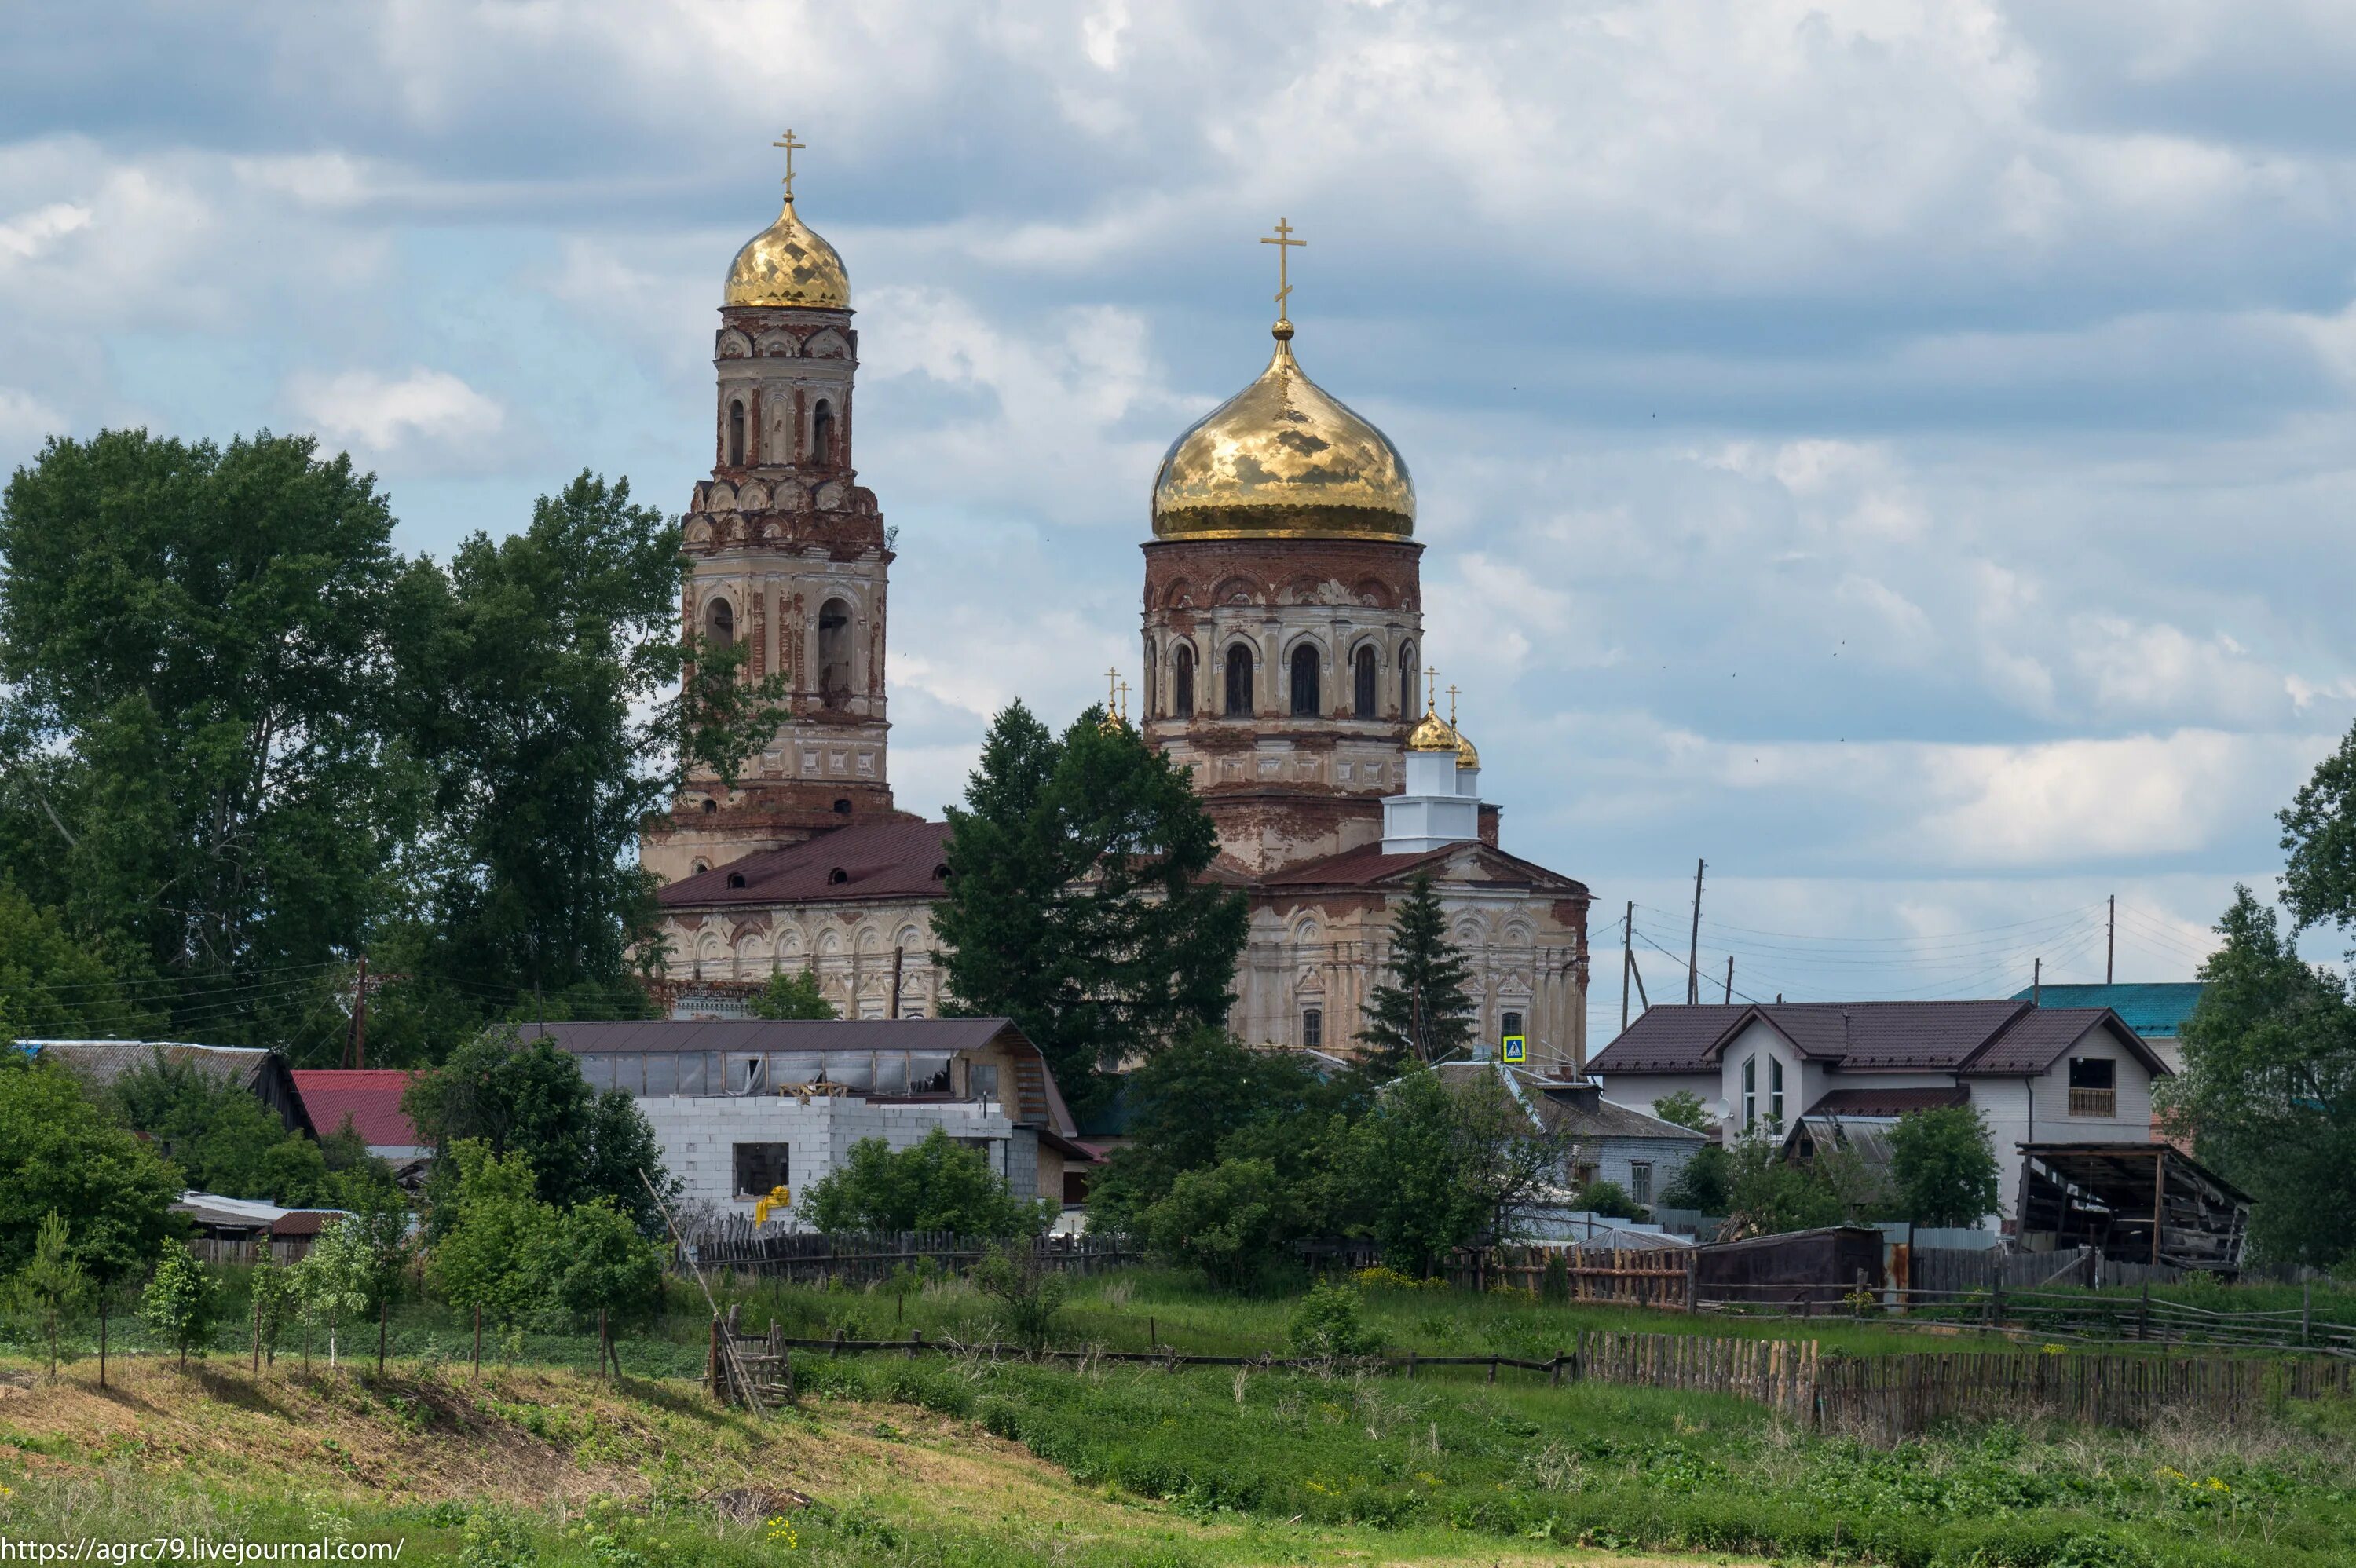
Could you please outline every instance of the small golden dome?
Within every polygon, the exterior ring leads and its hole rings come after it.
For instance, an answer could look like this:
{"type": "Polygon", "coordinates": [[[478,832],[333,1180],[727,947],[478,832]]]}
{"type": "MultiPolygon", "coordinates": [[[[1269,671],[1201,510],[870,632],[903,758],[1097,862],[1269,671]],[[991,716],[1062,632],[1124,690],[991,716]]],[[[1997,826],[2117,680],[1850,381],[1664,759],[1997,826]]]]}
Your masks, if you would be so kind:
{"type": "Polygon", "coordinates": [[[1479,754],[1472,741],[1458,731],[1457,764],[1458,769],[1478,770],[1481,766],[1479,754]]]}
{"type": "Polygon", "coordinates": [[[1461,758],[1465,744],[1454,729],[1430,709],[1409,736],[1407,746],[1409,751],[1423,752],[1458,752],[1461,758]]]}
{"type": "Polygon", "coordinates": [[[799,220],[791,196],[787,196],[777,221],[745,243],[733,261],[723,303],[729,306],[792,307],[836,310],[850,309],[847,273],[835,248],[799,220]]]}
{"type": "Polygon", "coordinates": [[[1414,487],[1403,457],[1382,432],[1316,385],[1299,367],[1290,350],[1291,323],[1280,318],[1273,330],[1278,345],[1267,368],[1254,382],[1182,434],[1170,448],[1158,470],[1152,496],[1152,532],[1164,539],[1315,538],[1406,539],[1412,536],[1415,509],[1414,487]]]}

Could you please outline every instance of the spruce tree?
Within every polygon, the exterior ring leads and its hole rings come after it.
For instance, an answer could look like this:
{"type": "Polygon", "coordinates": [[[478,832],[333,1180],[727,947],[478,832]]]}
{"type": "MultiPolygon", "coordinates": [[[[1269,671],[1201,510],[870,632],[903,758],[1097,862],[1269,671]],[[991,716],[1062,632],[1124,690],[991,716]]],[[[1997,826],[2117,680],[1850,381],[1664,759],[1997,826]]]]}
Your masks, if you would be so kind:
{"type": "Polygon", "coordinates": [[[1418,873],[1393,917],[1387,981],[1372,990],[1360,1039],[1366,1047],[1369,1069],[1397,1072],[1411,1062],[1431,1063],[1445,1060],[1470,1044],[1474,1031],[1474,1007],[1467,990],[1470,965],[1448,936],[1444,912],[1429,875],[1418,873]]]}
{"type": "Polygon", "coordinates": [[[1104,1072],[1122,1059],[1224,1019],[1248,922],[1242,897],[1204,879],[1219,847],[1186,773],[1142,744],[1135,731],[1092,707],[1057,738],[1018,702],[994,720],[962,809],[948,808],[948,891],[934,912],[934,927],[958,1011],[1011,1018],[1041,1049],[1068,1100],[1083,1104],[1104,1087],[1104,1072]]]}

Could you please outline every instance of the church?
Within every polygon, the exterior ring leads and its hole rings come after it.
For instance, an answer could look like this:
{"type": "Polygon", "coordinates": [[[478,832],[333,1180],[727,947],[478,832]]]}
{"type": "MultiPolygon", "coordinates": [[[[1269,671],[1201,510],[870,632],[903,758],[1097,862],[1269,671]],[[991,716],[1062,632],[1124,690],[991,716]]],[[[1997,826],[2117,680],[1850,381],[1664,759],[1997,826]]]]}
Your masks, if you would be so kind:
{"type": "MultiPolygon", "coordinates": [[[[1189,769],[1222,844],[1215,873],[1247,895],[1251,919],[1229,1023],[1244,1040],[1351,1053],[1369,993],[1385,976],[1392,912],[1417,876],[1430,877],[1472,970],[1480,1036],[1526,1035],[1533,1067],[1575,1074],[1585,1065],[1589,891],[1500,847],[1500,807],[1479,797],[1480,757],[1425,671],[1415,492],[1405,459],[1387,435],[1312,381],[1294,356],[1287,256],[1301,241],[1280,222],[1273,351],[1258,377],[1175,439],[1153,478],[1143,563],[1139,730],[1143,741],[1189,769]]],[[[789,133],[783,212],[739,251],[729,271],[715,341],[714,463],[685,515],[684,628],[716,644],[744,642],[751,677],[783,677],[791,716],[734,784],[692,775],[641,842],[642,863],[658,877],[672,1009],[681,1016],[734,1016],[772,973],[810,970],[845,1018],[937,1017],[947,1001],[929,914],[944,888],[946,827],[895,808],[888,778],[887,589],[894,538],[853,465],[858,340],[843,261],[796,210],[789,133]]]]}

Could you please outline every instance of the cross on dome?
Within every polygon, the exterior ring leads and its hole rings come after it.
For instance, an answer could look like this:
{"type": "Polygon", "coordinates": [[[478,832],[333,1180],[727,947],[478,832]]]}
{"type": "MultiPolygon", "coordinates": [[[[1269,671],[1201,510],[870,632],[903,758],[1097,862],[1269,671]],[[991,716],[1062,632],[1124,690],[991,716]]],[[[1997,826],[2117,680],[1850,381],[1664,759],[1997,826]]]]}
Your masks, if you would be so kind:
{"type": "Polygon", "coordinates": [[[783,180],[787,200],[792,200],[794,177],[793,155],[796,151],[805,149],[808,144],[797,140],[793,129],[787,128],[780,140],[771,143],[772,146],[783,148],[787,155],[787,166],[783,180]]]}
{"type": "Polygon", "coordinates": [[[1287,265],[1289,248],[1304,248],[1307,241],[1290,238],[1295,231],[1285,219],[1280,217],[1276,225],[1274,237],[1262,237],[1259,242],[1279,247],[1280,287],[1274,298],[1279,309],[1279,323],[1287,323],[1287,302],[1290,292],[1287,265]]]}

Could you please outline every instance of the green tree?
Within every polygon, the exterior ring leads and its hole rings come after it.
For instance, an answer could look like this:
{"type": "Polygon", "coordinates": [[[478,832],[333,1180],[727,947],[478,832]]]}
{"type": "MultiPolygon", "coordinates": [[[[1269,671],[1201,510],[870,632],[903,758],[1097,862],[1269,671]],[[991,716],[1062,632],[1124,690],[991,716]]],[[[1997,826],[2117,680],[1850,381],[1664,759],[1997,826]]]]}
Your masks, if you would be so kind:
{"type": "Polygon", "coordinates": [[[943,1128],[935,1125],[917,1144],[895,1152],[881,1136],[859,1140],[842,1165],[804,1190],[798,1207],[814,1226],[827,1232],[938,1231],[976,1237],[1034,1236],[1044,1231],[1055,1217],[1055,1206],[1045,1200],[1016,1195],[991,1168],[983,1152],[957,1144],[943,1128]]]}
{"type": "Polygon", "coordinates": [[[1052,1334],[1055,1318],[1068,1296],[1068,1283],[1061,1273],[1044,1265],[1030,1240],[1009,1242],[991,1249],[976,1266],[970,1279],[977,1289],[994,1299],[1007,1318],[1007,1328],[1023,1348],[1034,1351],[1044,1348],[1052,1334]]]}
{"type": "Polygon", "coordinates": [[[422,560],[402,574],[398,599],[401,686],[410,734],[432,777],[432,920],[398,959],[418,990],[442,984],[519,1008],[561,993],[596,1005],[593,1017],[643,1014],[648,1003],[629,984],[634,951],[652,935],[652,880],[629,854],[648,814],[664,803],[690,764],[712,765],[728,778],[782,720],[781,682],[741,679],[746,648],[683,644],[677,634],[682,560],[678,527],[655,508],[634,505],[626,480],[610,484],[584,471],[556,495],[541,496],[524,530],[498,539],[478,533],[462,543],[446,570],[422,560]]]}
{"type": "Polygon", "coordinates": [[[1312,1285],[1295,1310],[1288,1325],[1288,1345],[1297,1356],[1326,1360],[1377,1355],[1383,1348],[1379,1334],[1362,1321],[1362,1293],[1350,1285],[1320,1282],[1312,1285]]]}
{"type": "Polygon", "coordinates": [[[1659,1119],[1697,1131],[1707,1131],[1714,1123],[1699,1095],[1690,1091],[1679,1090],[1656,1099],[1652,1104],[1652,1114],[1659,1119]]]}
{"type": "Polygon", "coordinates": [[[1665,1208],[1695,1210],[1705,1215],[1724,1217],[1730,1203],[1731,1158],[1723,1144],[1714,1141],[1696,1148],[1677,1173],[1661,1193],[1661,1205],[1665,1208]]]}
{"type": "Polygon", "coordinates": [[[601,1197],[608,1199],[648,1236],[660,1232],[663,1221],[654,1192],[671,1194],[678,1186],[662,1167],[659,1140],[628,1093],[592,1091],[575,1058],[542,1036],[525,1041],[511,1025],[484,1032],[455,1051],[441,1069],[422,1072],[404,1095],[403,1105],[421,1138],[438,1151],[428,1187],[438,1232],[455,1170],[448,1152],[463,1140],[479,1139],[494,1156],[523,1155],[534,1175],[541,1200],[565,1210],[601,1197]]]}
{"type": "Polygon", "coordinates": [[[323,1324],[328,1331],[330,1368],[337,1364],[339,1328],[342,1317],[365,1312],[369,1302],[363,1286],[369,1267],[366,1242],[357,1229],[349,1229],[340,1221],[326,1227],[293,1271],[293,1288],[299,1313],[305,1325],[305,1365],[308,1370],[310,1328],[323,1324]]]}
{"type": "Polygon", "coordinates": [[[402,1294],[407,1273],[416,1255],[412,1213],[406,1197],[396,1185],[387,1183],[360,1189],[348,1195],[349,1212],[332,1228],[350,1250],[354,1271],[350,1281],[364,1311],[374,1314],[379,1321],[378,1371],[383,1372],[387,1350],[389,1307],[402,1294]]]}
{"type": "Polygon", "coordinates": [[[1258,1156],[1277,1164],[1280,1179],[1298,1186],[1306,1175],[1300,1159],[1316,1141],[1315,1123],[1349,1104],[1357,1082],[1327,1083],[1301,1052],[1249,1048],[1222,1030],[1202,1029],[1173,1041],[1125,1076],[1120,1091],[1128,1115],[1129,1142],[1114,1151],[1108,1167],[1091,1180],[1087,1202],[1091,1226],[1117,1232],[1131,1229],[1143,1210],[1169,1194],[1181,1174],[1210,1168],[1226,1153],[1258,1156]],[[1237,1141],[1248,1128],[1264,1135],[1237,1141]]]}
{"type": "Polygon", "coordinates": [[[1596,1180],[1580,1189],[1573,1196],[1573,1207],[1604,1217],[1633,1220],[1639,1216],[1640,1211],[1623,1187],[1613,1181],[1596,1180]]]}
{"type": "Polygon", "coordinates": [[[599,1331],[601,1372],[608,1366],[619,1376],[611,1337],[613,1323],[643,1321],[660,1307],[662,1293],[662,1253],[640,1233],[630,1217],[602,1197],[577,1206],[563,1214],[551,1276],[555,1300],[564,1310],[580,1315],[595,1314],[599,1331]]]}
{"type": "Polygon", "coordinates": [[[120,1075],[108,1087],[107,1095],[124,1125],[153,1138],[179,1168],[187,1185],[198,1190],[297,1206],[324,1203],[332,1197],[324,1156],[319,1145],[290,1129],[246,1087],[160,1051],[120,1075]]]}
{"type": "Polygon", "coordinates": [[[1999,1169],[1989,1128],[1976,1106],[1963,1104],[1912,1112],[1901,1116],[1890,1135],[1890,1168],[1899,1215],[1922,1225],[1976,1227],[1984,1217],[1997,1211],[1999,1189],[1999,1169]]]}
{"type": "Polygon", "coordinates": [[[1728,1182],[1729,1213],[1736,1235],[1779,1233],[1839,1224],[1854,1217],[1821,1168],[1784,1159],[1780,1139],[1769,1136],[1762,1127],[1741,1133],[1730,1151],[1728,1182]]]}
{"type": "Polygon", "coordinates": [[[1412,1064],[1350,1128],[1338,1151],[1333,1179],[1339,1191],[1337,1202],[1350,1232],[1372,1239],[1388,1264],[1420,1277],[1429,1277],[1453,1249],[1474,1240],[1492,1215],[1486,1195],[1466,1179],[1461,1105],[1434,1071],[1412,1064]]]}
{"type": "Polygon", "coordinates": [[[815,974],[806,969],[795,974],[773,973],[762,989],[752,996],[749,1005],[754,1015],[764,1019],[834,1019],[840,1015],[824,995],[815,974]]]}
{"type": "Polygon", "coordinates": [[[1401,1071],[1410,1062],[1434,1063],[1451,1057],[1470,1045],[1475,1027],[1474,1008],[1467,988],[1471,966],[1449,937],[1444,912],[1429,874],[1418,873],[1393,915],[1387,980],[1376,986],[1368,997],[1361,1035],[1373,1064],[1390,1072],[1401,1071]]]}
{"type": "Polygon", "coordinates": [[[425,1282],[444,1301],[464,1311],[478,1311],[501,1330],[512,1330],[531,1317],[546,1298],[548,1261],[558,1245],[560,1212],[536,1196],[536,1184],[528,1158],[519,1152],[501,1158],[480,1140],[467,1139],[454,1146],[451,1157],[457,1176],[439,1237],[428,1253],[425,1282]]]}
{"type": "MultiPolygon", "coordinates": [[[[37,906],[12,883],[0,879],[0,996],[6,997],[10,1024],[18,1035],[34,1038],[137,1038],[163,1028],[166,1014],[155,1001],[155,984],[130,984],[117,966],[100,955],[91,938],[72,932],[58,911],[37,906]]],[[[5,807],[0,807],[0,835],[10,826],[5,807]]],[[[6,853],[0,850],[0,866],[5,865],[6,853]]]]}
{"type": "Polygon", "coordinates": [[[969,1015],[1011,1017],[1039,1047],[1068,1099],[1086,1105],[1108,1087],[1100,1076],[1111,1063],[1222,1021],[1248,923],[1244,899],[1206,878],[1219,844],[1186,773],[1093,707],[1056,738],[1018,702],[996,717],[966,793],[966,809],[948,808],[948,887],[932,920],[957,1005],[969,1015]]]}
{"type": "Polygon", "coordinates": [[[53,1210],[45,1216],[37,1230],[33,1253],[11,1283],[10,1294],[17,1309],[34,1319],[48,1346],[48,1374],[51,1381],[56,1381],[59,1335],[88,1302],[91,1281],[72,1251],[64,1217],[53,1210]]]}
{"type": "Polygon", "coordinates": [[[388,611],[398,570],[387,503],[344,456],[321,461],[311,439],[262,434],[220,447],[110,430],[86,442],[54,437],[0,496],[0,852],[18,887],[75,931],[172,983],[156,999],[177,1023],[270,1043],[294,1037],[335,986],[333,962],[358,950],[393,895],[395,859],[416,828],[421,781],[401,745],[391,690],[388,611]]]}
{"type": "Polygon", "coordinates": [[[275,1349],[287,1325],[300,1310],[300,1296],[294,1269],[280,1264],[265,1253],[254,1265],[249,1278],[250,1303],[257,1342],[267,1365],[274,1366],[275,1349]]]}
{"type": "Polygon", "coordinates": [[[142,1298],[142,1317],[155,1334],[177,1351],[181,1366],[185,1367],[191,1349],[201,1349],[209,1341],[221,1309],[220,1285],[185,1244],[166,1248],[142,1298]]]}
{"type": "Polygon", "coordinates": [[[133,1135],[111,1124],[78,1077],[48,1061],[27,1061],[20,1052],[0,1049],[0,1274],[12,1274],[24,1265],[36,1247],[39,1224],[53,1211],[63,1217],[76,1253],[94,1280],[106,1286],[141,1274],[185,1224],[169,1208],[180,1190],[170,1165],[133,1135]]]}
{"type": "Polygon", "coordinates": [[[1301,1209],[1295,1191],[1280,1181],[1273,1163],[1262,1158],[1237,1158],[1178,1174],[1168,1193],[1143,1210],[1137,1219],[1137,1232],[1148,1249],[1177,1264],[1198,1268],[1217,1289],[1240,1290],[1251,1285],[1281,1260],[1301,1229],[1301,1209]]]}
{"type": "MultiPolygon", "coordinates": [[[[2217,928],[2223,943],[2200,970],[2206,989],[2182,1029],[2183,1072],[2159,1084],[2155,1094],[2173,1126],[2191,1130],[2198,1157],[2253,1195],[2251,1245],[2264,1257],[2328,1268],[2356,1256],[2356,1010],[2342,976],[2305,964],[2272,911],[2241,886],[2217,928]]],[[[2320,898],[2319,880],[2334,861],[2326,823],[2317,828],[2308,899],[2320,898]]]]}

